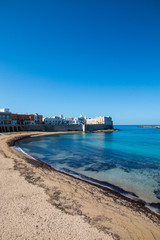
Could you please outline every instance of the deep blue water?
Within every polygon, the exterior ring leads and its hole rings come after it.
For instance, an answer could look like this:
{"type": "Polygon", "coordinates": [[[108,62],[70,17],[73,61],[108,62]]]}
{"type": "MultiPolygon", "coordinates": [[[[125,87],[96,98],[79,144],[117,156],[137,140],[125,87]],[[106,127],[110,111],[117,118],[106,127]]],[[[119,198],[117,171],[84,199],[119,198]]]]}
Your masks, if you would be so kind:
{"type": "Polygon", "coordinates": [[[112,184],[128,192],[133,192],[140,198],[147,202],[160,203],[160,129],[137,128],[137,126],[114,126],[121,130],[117,132],[107,133],[84,133],[44,136],[33,138],[23,139],[19,144],[22,149],[34,157],[49,164],[54,167],[70,173],[77,173],[82,176],[84,176],[101,181],[112,184]]]}

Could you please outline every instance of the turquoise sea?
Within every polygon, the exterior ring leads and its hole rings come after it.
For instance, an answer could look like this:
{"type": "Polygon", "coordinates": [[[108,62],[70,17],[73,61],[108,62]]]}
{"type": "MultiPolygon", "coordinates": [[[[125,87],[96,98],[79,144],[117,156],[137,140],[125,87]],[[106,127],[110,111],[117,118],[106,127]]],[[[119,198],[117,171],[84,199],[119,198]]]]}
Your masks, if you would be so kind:
{"type": "Polygon", "coordinates": [[[97,183],[109,187],[122,194],[135,199],[141,199],[145,201],[149,207],[160,212],[160,129],[148,128],[139,128],[136,126],[116,126],[114,127],[120,129],[120,131],[108,133],[87,133],[67,134],[42,136],[34,138],[27,138],[19,142],[19,146],[26,152],[38,160],[42,161],[60,170],[68,173],[97,183]]]}

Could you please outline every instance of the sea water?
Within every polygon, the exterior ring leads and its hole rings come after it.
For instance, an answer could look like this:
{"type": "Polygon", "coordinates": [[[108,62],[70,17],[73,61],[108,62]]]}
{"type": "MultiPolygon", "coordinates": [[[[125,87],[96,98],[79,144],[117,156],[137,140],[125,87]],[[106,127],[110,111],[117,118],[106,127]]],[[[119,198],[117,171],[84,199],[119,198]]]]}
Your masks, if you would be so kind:
{"type": "Polygon", "coordinates": [[[95,182],[112,188],[120,192],[125,195],[132,193],[132,196],[138,197],[146,202],[160,204],[160,129],[148,128],[139,128],[136,126],[114,126],[120,129],[120,131],[112,132],[65,134],[50,135],[46,136],[41,136],[34,138],[28,138],[20,141],[19,146],[27,153],[33,157],[50,165],[53,167],[65,172],[85,178],[95,182]]]}

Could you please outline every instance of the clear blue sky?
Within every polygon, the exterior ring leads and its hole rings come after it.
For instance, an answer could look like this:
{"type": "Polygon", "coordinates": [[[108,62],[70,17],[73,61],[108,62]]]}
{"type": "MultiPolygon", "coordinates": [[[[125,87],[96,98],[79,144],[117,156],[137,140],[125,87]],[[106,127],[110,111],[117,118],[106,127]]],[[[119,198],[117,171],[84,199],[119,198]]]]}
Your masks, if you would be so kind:
{"type": "Polygon", "coordinates": [[[63,114],[67,116],[75,116],[83,114],[89,117],[108,115],[112,116],[115,124],[160,124],[160,0],[154,0],[73,0],[42,0],[10,0],[0,1],[0,108],[9,107],[12,112],[27,113],[33,113],[37,112],[46,116],[63,114]]]}

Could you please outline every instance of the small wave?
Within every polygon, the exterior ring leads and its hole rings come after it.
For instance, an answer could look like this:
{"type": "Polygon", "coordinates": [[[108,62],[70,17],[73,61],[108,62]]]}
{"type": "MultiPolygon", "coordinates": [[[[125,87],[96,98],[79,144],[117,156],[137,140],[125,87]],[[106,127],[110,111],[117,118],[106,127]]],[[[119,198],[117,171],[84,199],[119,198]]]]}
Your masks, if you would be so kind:
{"type": "Polygon", "coordinates": [[[36,160],[35,158],[30,155],[21,148],[18,146],[12,146],[12,148],[13,148],[19,152],[20,152],[33,159],[36,160]]]}

